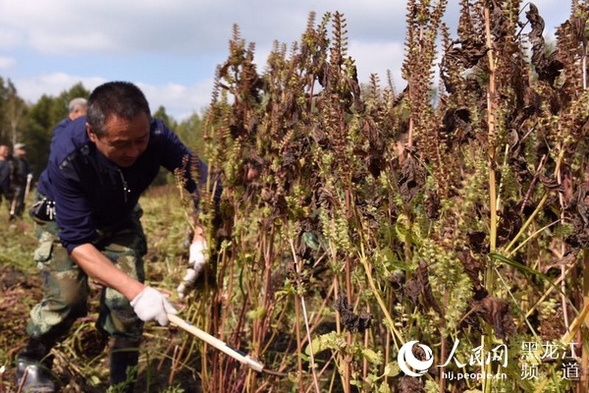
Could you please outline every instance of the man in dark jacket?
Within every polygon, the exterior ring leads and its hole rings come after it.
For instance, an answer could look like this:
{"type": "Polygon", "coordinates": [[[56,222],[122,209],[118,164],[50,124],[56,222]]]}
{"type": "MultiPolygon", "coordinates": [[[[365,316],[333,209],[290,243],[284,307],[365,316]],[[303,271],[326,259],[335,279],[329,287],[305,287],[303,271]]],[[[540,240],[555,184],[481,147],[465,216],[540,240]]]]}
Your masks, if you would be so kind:
{"type": "Polygon", "coordinates": [[[13,185],[15,170],[15,166],[10,153],[10,148],[6,145],[0,145],[0,204],[4,199],[8,205],[8,209],[10,212],[14,197],[14,190],[13,185]]]}
{"type": "Polygon", "coordinates": [[[10,213],[10,219],[22,218],[23,213],[26,201],[25,199],[32,175],[29,163],[26,157],[26,146],[22,143],[16,143],[14,146],[14,151],[13,158],[16,170],[16,174],[13,181],[14,189],[14,198],[10,213]]]}
{"type": "Polygon", "coordinates": [[[81,97],[77,97],[68,102],[68,115],[57,124],[54,128],[52,136],[52,141],[60,131],[67,127],[71,121],[75,120],[79,117],[87,115],[88,105],[87,99],[81,97]]]}
{"type": "MultiPolygon", "coordinates": [[[[35,257],[45,279],[43,300],[32,309],[27,329],[29,340],[26,347],[17,357],[17,380],[26,387],[38,391],[52,392],[55,388],[49,376],[49,350],[67,334],[74,321],[87,313],[88,277],[104,286],[97,326],[111,337],[110,370],[111,387],[125,381],[127,368],[136,366],[144,322],[154,320],[161,325],[168,325],[168,314],[177,312],[163,294],[156,289],[143,284],[145,277],[142,257],[146,254],[146,241],[139,218],[142,212],[138,204],[139,198],[158,174],[160,166],[184,175],[185,188],[198,200],[198,186],[191,173],[197,172],[200,184],[207,183],[207,166],[194,155],[162,121],[151,118],[148,102],[136,86],[127,82],[110,82],[96,88],[88,99],[88,115],[69,122],[53,139],[47,168],[40,177],[38,185],[39,200],[31,209],[34,219],[40,224],[39,245],[35,257]]],[[[205,262],[206,243],[202,227],[197,223],[190,251],[190,261],[194,261],[194,271],[200,272],[205,262]]],[[[125,391],[132,392],[131,385],[125,391]]]]}

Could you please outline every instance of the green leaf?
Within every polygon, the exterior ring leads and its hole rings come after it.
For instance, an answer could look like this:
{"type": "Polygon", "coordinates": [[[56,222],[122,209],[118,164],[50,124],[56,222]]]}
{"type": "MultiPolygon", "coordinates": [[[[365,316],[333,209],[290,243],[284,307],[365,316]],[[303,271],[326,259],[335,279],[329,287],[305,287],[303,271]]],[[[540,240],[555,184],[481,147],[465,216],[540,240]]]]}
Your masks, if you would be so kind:
{"type": "Polygon", "coordinates": [[[266,314],[266,309],[263,307],[259,307],[255,309],[248,311],[246,315],[249,320],[260,320],[264,318],[266,314]]]}
{"type": "Polygon", "coordinates": [[[320,243],[318,238],[314,233],[310,232],[304,232],[302,235],[302,239],[305,244],[314,250],[318,250],[321,244],[320,243]]]}
{"type": "Polygon", "coordinates": [[[397,362],[389,362],[385,367],[384,372],[384,376],[389,377],[396,377],[400,372],[400,368],[397,362]]]}
{"type": "Polygon", "coordinates": [[[542,273],[521,263],[497,253],[493,253],[488,254],[491,258],[507,264],[525,273],[529,274],[534,275],[548,282],[556,290],[563,295],[566,295],[562,291],[560,287],[555,284],[551,279],[542,273]]]}
{"type": "Polygon", "coordinates": [[[397,238],[402,242],[406,242],[409,231],[408,224],[408,220],[406,216],[402,214],[397,218],[397,221],[394,226],[397,238]]]}
{"type": "Polygon", "coordinates": [[[329,339],[328,334],[325,334],[314,338],[311,343],[307,347],[305,351],[306,354],[309,355],[313,354],[314,355],[319,353],[329,348],[329,339]]]}
{"type": "Polygon", "coordinates": [[[369,348],[364,348],[363,347],[362,352],[363,357],[371,363],[374,364],[380,364],[382,361],[382,357],[380,354],[369,348]]]}
{"type": "Polygon", "coordinates": [[[337,332],[333,331],[314,338],[309,345],[305,348],[305,353],[309,355],[319,353],[327,349],[330,349],[340,351],[348,346],[345,339],[340,336],[337,332]]]}

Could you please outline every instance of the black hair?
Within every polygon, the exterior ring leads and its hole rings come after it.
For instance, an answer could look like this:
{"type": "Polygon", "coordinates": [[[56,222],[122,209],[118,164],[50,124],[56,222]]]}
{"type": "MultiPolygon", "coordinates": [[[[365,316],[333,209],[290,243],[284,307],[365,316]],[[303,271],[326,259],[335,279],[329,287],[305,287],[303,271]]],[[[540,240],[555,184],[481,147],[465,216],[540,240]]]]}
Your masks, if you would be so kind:
{"type": "Polygon", "coordinates": [[[88,106],[87,121],[93,131],[98,137],[103,136],[106,132],[106,128],[105,123],[110,117],[114,116],[129,120],[132,120],[142,113],[144,113],[149,117],[151,116],[148,102],[143,93],[139,88],[130,82],[116,81],[103,84],[95,88],[88,98],[88,106]]]}

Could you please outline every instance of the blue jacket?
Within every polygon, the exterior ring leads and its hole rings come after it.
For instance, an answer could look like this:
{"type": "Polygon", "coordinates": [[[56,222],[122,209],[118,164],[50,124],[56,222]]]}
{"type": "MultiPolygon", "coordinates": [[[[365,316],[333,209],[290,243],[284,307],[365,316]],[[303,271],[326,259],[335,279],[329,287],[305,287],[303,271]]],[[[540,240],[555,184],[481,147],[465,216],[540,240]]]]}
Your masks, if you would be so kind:
{"type": "MultiPolygon", "coordinates": [[[[197,185],[190,175],[191,169],[186,167],[186,157],[196,157],[161,120],[152,119],[148,147],[132,166],[121,168],[111,162],[97,150],[95,144],[90,141],[85,128],[86,116],[82,117],[63,125],[58,133],[54,133],[47,167],[39,178],[38,192],[55,201],[56,221],[60,229],[60,240],[70,253],[76,246],[97,241],[97,229],[113,229],[125,225],[141,194],[147,189],[158,173],[161,165],[173,173],[178,168],[184,175],[186,180],[185,187],[189,192],[197,195],[197,185]]],[[[204,184],[207,180],[207,165],[197,158],[200,183],[204,184]]]]}
{"type": "Polygon", "coordinates": [[[64,130],[72,121],[69,117],[66,117],[60,121],[54,128],[52,132],[52,136],[51,143],[53,143],[56,136],[64,130]]]}

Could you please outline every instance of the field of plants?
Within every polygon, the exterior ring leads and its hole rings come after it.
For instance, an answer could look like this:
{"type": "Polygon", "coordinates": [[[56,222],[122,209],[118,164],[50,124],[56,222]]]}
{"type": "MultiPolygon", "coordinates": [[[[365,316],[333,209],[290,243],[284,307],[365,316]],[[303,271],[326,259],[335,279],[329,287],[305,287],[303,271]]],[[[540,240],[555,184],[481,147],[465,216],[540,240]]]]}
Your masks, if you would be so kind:
{"type": "MultiPolygon", "coordinates": [[[[216,85],[204,121],[204,155],[212,170],[209,182],[223,181],[224,193],[218,205],[203,187],[201,219],[207,228],[211,253],[206,274],[196,291],[181,304],[173,291],[184,270],[188,201],[176,187],[153,188],[141,201],[151,249],[146,266],[150,284],[168,292],[186,320],[263,363],[269,372],[259,373],[179,330],[148,325],[141,357],[138,391],[158,392],[550,392],[589,392],[587,332],[589,305],[589,211],[588,164],[589,96],[587,92],[587,4],[574,0],[570,18],[559,27],[556,42],[545,42],[542,14],[531,2],[463,0],[458,29],[452,32],[443,21],[446,2],[408,0],[403,76],[408,85],[400,92],[389,79],[373,75],[367,84],[358,83],[354,59],[349,56],[345,16],[337,12],[320,16],[312,14],[299,42],[288,46],[277,42],[263,69],[256,68],[255,44],[246,42],[235,25],[227,61],[218,67],[216,85]]],[[[28,256],[34,247],[31,222],[26,221],[2,239],[2,343],[0,359],[7,366],[23,341],[24,316],[39,284],[28,256]]],[[[77,333],[55,350],[59,381],[71,391],[104,391],[107,370],[101,339],[93,332],[91,316],[77,325],[77,333]]],[[[6,370],[2,387],[10,390],[10,370],[6,370]]]]}

